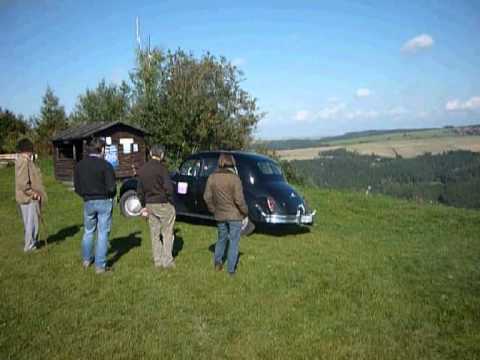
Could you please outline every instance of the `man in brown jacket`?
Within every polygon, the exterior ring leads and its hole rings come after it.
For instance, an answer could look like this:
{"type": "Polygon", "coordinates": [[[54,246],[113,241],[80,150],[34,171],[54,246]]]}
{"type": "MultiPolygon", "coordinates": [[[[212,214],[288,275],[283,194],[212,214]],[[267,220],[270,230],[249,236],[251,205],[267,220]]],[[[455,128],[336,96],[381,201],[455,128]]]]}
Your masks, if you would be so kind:
{"type": "Polygon", "coordinates": [[[164,155],[164,150],[163,146],[157,144],[152,146],[150,152],[151,158],[138,172],[138,177],[137,194],[143,206],[142,213],[143,216],[148,216],[151,237],[154,265],[158,268],[175,268],[175,262],[172,254],[174,237],[175,209],[172,203],[173,191],[173,185],[170,179],[168,171],[163,161],[164,155]]]}
{"type": "Polygon", "coordinates": [[[218,165],[218,169],[208,178],[204,195],[204,199],[210,212],[213,213],[217,222],[218,234],[218,240],[215,246],[214,263],[215,269],[220,272],[223,268],[223,258],[227,241],[229,240],[228,254],[227,259],[228,271],[230,275],[234,275],[238,258],[240,236],[242,221],[248,214],[248,208],[245,201],[243,193],[242,183],[235,170],[235,160],[231,154],[223,153],[219,155],[218,165]]]}
{"type": "Polygon", "coordinates": [[[24,225],[24,252],[29,252],[37,249],[37,244],[39,228],[39,219],[41,208],[46,202],[47,198],[39,168],[33,163],[33,145],[31,141],[27,139],[23,139],[18,142],[17,147],[18,154],[15,164],[15,187],[16,201],[20,208],[24,225]]]}

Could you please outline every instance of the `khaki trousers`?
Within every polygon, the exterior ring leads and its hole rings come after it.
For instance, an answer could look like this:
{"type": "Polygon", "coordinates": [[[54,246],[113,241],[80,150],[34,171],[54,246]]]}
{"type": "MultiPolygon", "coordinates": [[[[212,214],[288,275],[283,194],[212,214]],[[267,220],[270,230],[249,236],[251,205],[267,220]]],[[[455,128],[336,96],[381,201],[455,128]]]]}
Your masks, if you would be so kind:
{"type": "Polygon", "coordinates": [[[175,209],[173,205],[169,203],[160,203],[158,204],[147,204],[146,206],[149,212],[149,218],[148,216],[152,246],[153,259],[156,266],[167,267],[171,266],[175,262],[172,255],[174,236],[173,232],[175,220],[175,209]]]}

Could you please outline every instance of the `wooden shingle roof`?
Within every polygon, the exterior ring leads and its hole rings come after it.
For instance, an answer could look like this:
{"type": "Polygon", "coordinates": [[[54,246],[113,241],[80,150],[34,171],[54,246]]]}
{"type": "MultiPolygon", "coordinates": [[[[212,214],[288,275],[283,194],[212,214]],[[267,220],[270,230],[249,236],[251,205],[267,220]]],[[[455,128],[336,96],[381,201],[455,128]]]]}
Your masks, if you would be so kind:
{"type": "Polygon", "coordinates": [[[109,128],[113,126],[120,125],[126,126],[143,133],[147,135],[147,131],[137,126],[129,124],[124,123],[120,121],[113,122],[95,122],[82,125],[75,127],[70,127],[56,134],[52,140],[53,142],[84,139],[92,136],[99,132],[109,128]]]}

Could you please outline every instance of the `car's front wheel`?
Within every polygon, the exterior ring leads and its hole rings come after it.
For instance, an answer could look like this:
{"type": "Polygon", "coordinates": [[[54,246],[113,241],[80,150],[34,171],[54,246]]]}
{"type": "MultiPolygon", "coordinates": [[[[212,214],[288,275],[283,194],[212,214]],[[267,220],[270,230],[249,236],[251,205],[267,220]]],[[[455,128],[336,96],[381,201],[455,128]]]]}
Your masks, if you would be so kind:
{"type": "Polygon", "coordinates": [[[120,201],[120,210],[123,216],[128,217],[134,217],[139,216],[141,211],[142,207],[140,200],[134,190],[128,190],[121,196],[120,201]]]}

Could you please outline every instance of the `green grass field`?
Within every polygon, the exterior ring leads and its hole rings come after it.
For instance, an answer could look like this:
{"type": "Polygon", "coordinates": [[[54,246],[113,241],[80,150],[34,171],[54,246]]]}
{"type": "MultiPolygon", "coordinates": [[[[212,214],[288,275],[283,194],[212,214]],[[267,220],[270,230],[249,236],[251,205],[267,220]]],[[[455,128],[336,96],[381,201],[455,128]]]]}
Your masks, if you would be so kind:
{"type": "Polygon", "coordinates": [[[124,220],[115,209],[110,258],[115,270],[112,276],[99,276],[81,268],[80,243],[82,232],[82,202],[75,194],[53,180],[49,166],[45,178],[50,200],[44,215],[48,224],[49,246],[26,256],[22,251],[22,225],[14,201],[12,168],[0,169],[0,188],[3,200],[0,205],[0,359],[361,359],[480,359],[480,212],[408,202],[377,196],[310,189],[303,189],[309,201],[318,212],[316,224],[308,231],[269,232],[257,233],[241,240],[238,274],[235,278],[213,271],[211,247],[214,243],[216,231],[213,225],[176,222],[177,268],[171,271],[154,271],[147,225],[142,219],[124,220]]]}

